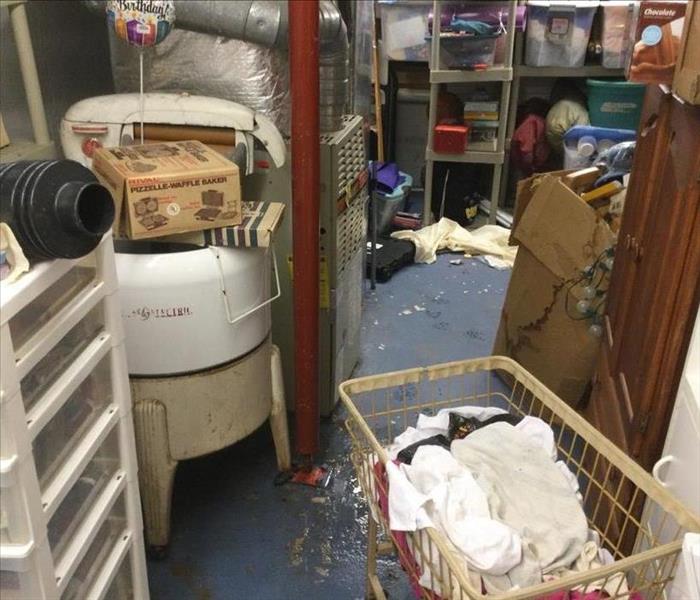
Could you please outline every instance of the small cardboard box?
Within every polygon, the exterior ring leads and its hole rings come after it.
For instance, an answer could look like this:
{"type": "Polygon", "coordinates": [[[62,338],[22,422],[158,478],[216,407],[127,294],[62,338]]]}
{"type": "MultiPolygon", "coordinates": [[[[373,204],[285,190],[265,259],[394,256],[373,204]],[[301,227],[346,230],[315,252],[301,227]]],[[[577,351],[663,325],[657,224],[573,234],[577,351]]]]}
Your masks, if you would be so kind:
{"type": "Polygon", "coordinates": [[[614,237],[607,224],[576,194],[563,183],[561,177],[552,174],[540,176],[525,188],[530,196],[514,232],[519,248],[510,281],[495,342],[493,354],[511,356],[572,406],[576,406],[584,395],[595,368],[600,340],[589,333],[591,322],[587,320],[576,320],[576,304],[582,297],[580,286],[572,285],[586,266],[590,265],[605,250],[613,244],[614,237]]]}
{"type": "Polygon", "coordinates": [[[700,105],[700,2],[691,2],[687,5],[684,29],[680,52],[673,81],[673,91],[687,102],[696,105],[700,105]]]}
{"type": "Polygon", "coordinates": [[[199,141],[177,142],[162,142],[144,145],[101,149],[95,153],[92,168],[100,182],[110,190],[116,205],[115,233],[133,239],[143,239],[240,224],[242,218],[241,205],[241,189],[238,166],[199,141]]]}
{"type": "Polygon", "coordinates": [[[643,0],[635,12],[635,22],[633,26],[633,49],[629,61],[627,76],[629,81],[643,83],[672,85],[676,63],[679,57],[680,44],[687,4],[685,0],[643,0]]]}

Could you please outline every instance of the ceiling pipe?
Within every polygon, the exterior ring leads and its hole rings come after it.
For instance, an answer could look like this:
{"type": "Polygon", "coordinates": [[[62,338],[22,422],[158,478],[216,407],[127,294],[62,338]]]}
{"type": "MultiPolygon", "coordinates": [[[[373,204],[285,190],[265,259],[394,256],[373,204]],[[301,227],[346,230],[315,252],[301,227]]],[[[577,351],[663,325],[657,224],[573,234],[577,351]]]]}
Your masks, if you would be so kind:
{"type": "Polygon", "coordinates": [[[289,0],[289,56],[291,95],[291,149],[292,171],[293,254],[294,336],[296,440],[296,449],[310,468],[313,455],[318,452],[320,419],[318,391],[319,385],[319,225],[320,190],[319,103],[319,4],[317,0],[289,0]]]}

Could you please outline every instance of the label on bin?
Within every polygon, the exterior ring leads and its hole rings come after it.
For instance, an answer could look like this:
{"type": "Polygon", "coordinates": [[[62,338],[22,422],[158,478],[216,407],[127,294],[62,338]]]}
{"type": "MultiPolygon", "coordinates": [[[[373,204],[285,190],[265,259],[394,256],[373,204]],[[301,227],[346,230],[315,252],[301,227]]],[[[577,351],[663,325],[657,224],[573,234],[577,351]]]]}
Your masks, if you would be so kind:
{"type": "Polygon", "coordinates": [[[549,29],[550,33],[557,35],[565,35],[568,33],[570,25],[570,19],[563,17],[555,17],[550,20],[549,29]]]}

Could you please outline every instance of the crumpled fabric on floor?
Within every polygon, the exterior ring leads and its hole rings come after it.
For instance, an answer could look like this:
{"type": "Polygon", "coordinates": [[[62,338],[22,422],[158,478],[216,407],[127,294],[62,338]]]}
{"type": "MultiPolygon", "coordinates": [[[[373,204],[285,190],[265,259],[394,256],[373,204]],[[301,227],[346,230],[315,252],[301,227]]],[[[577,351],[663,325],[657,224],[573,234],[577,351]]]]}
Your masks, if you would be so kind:
{"type": "Polygon", "coordinates": [[[539,440],[535,440],[525,432],[505,423],[495,423],[452,443],[452,455],[471,472],[487,497],[492,517],[509,526],[522,537],[523,560],[503,578],[483,577],[489,592],[506,591],[514,586],[525,587],[542,582],[542,575],[574,563],[580,555],[588,536],[588,526],[585,514],[568,481],[539,440]]]}
{"type": "Polygon", "coordinates": [[[411,241],[416,246],[415,262],[429,264],[435,262],[438,250],[448,249],[456,252],[463,252],[466,257],[478,255],[490,255],[489,264],[496,268],[513,267],[518,247],[509,245],[510,230],[496,225],[485,225],[473,231],[469,231],[450,219],[442,218],[440,221],[416,231],[408,230],[398,231],[391,234],[394,238],[411,241]]]}

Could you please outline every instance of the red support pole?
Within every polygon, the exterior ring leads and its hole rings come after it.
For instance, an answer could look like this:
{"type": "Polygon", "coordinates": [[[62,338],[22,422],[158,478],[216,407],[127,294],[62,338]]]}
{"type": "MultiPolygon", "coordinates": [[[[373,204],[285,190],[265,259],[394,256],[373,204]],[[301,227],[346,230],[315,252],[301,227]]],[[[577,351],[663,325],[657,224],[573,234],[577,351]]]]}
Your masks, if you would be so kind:
{"type": "Polygon", "coordinates": [[[293,248],[294,336],[296,435],[296,450],[310,463],[313,455],[318,452],[320,415],[318,394],[319,382],[319,215],[320,197],[319,79],[319,5],[317,0],[289,0],[289,41],[291,97],[292,108],[291,121],[293,248]]]}

